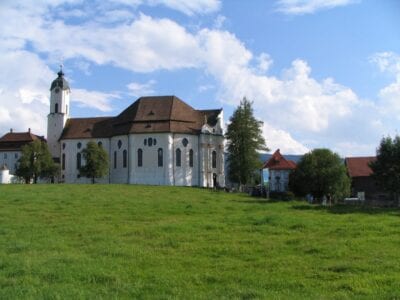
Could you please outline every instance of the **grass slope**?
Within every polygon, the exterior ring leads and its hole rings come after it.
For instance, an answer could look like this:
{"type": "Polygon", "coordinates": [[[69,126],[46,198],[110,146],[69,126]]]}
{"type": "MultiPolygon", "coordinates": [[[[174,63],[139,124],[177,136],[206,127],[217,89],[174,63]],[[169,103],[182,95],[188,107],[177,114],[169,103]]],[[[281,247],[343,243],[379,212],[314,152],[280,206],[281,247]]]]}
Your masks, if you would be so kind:
{"type": "Polygon", "coordinates": [[[366,210],[354,208],[341,208],[325,209],[308,205],[302,202],[276,203],[266,202],[238,194],[230,194],[191,188],[109,185],[0,185],[0,298],[160,298],[183,298],[187,299],[226,298],[400,298],[400,210],[366,210]]]}

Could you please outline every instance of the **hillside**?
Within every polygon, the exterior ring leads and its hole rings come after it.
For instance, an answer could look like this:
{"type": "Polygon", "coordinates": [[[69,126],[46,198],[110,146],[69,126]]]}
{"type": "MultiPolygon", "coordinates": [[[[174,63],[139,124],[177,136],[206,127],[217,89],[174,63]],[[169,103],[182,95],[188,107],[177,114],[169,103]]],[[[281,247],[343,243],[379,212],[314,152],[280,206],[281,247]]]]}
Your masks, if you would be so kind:
{"type": "Polygon", "coordinates": [[[110,185],[0,185],[0,299],[43,298],[179,298],[185,299],[247,298],[400,298],[400,210],[368,210],[338,207],[330,209],[311,206],[302,202],[268,202],[247,196],[192,188],[110,185]]]}

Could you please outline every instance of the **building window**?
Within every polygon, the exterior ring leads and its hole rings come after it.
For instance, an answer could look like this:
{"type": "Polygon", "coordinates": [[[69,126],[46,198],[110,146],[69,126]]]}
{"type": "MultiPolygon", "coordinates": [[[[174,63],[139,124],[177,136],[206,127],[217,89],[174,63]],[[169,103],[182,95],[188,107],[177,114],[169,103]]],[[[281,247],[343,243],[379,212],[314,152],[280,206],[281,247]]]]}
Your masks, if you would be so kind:
{"type": "Polygon", "coordinates": [[[148,146],[151,147],[153,143],[153,139],[152,138],[148,138],[148,146]]]}
{"type": "Polygon", "coordinates": [[[81,153],[77,153],[77,169],[79,170],[81,167],[81,153]]]}
{"type": "Polygon", "coordinates": [[[188,141],[187,138],[184,138],[182,141],[183,146],[186,147],[188,145],[188,141]]]}
{"type": "Polygon", "coordinates": [[[15,159],[18,159],[18,153],[15,153],[15,159]]]}
{"type": "Polygon", "coordinates": [[[118,149],[120,149],[122,145],[122,141],[120,140],[119,140],[117,145],[118,147],[118,149]]]}
{"type": "Polygon", "coordinates": [[[213,151],[212,154],[212,168],[216,168],[217,166],[217,156],[216,151],[213,151]]]}
{"type": "Polygon", "coordinates": [[[62,149],[65,149],[65,145],[66,146],[64,142],[62,145],[62,149]]]}
{"type": "Polygon", "coordinates": [[[190,149],[189,154],[189,166],[192,167],[193,167],[193,151],[194,150],[190,149]]]}
{"type": "Polygon", "coordinates": [[[157,144],[157,140],[155,139],[153,139],[153,144],[156,145],[157,144]]]}
{"type": "Polygon", "coordinates": [[[160,148],[158,150],[158,167],[163,167],[163,150],[164,149],[160,148]]]}
{"type": "Polygon", "coordinates": [[[147,143],[147,139],[144,139],[144,144],[146,147],[147,143]]]}
{"type": "Polygon", "coordinates": [[[62,170],[65,170],[65,154],[62,154],[62,170]]]}
{"type": "Polygon", "coordinates": [[[55,106],[55,113],[58,113],[58,103],[56,103],[55,106]]]}
{"type": "Polygon", "coordinates": [[[137,154],[137,159],[138,167],[142,167],[143,163],[143,151],[142,149],[138,149],[137,154]]]}
{"type": "Polygon", "coordinates": [[[7,159],[7,153],[4,153],[4,159],[7,159]]]}
{"type": "Polygon", "coordinates": [[[82,146],[81,142],[78,142],[77,144],[77,148],[80,149],[82,146]]]}
{"type": "Polygon", "coordinates": [[[100,140],[98,143],[99,148],[100,147],[102,147],[102,142],[100,140]]]}
{"type": "Polygon", "coordinates": [[[117,153],[118,152],[114,151],[114,170],[117,166],[117,153]]]}
{"type": "Polygon", "coordinates": [[[126,168],[127,166],[127,150],[124,150],[123,153],[123,168],[126,168]]]}
{"type": "Polygon", "coordinates": [[[178,149],[176,149],[176,166],[179,167],[181,166],[181,151],[178,147],[178,149]]]}

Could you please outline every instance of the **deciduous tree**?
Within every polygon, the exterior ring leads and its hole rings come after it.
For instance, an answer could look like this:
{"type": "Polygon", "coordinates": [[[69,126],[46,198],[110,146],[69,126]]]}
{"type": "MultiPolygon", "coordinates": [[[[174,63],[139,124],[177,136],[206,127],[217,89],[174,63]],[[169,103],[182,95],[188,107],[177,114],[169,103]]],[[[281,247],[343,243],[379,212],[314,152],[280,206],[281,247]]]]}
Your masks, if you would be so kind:
{"type": "Polygon", "coordinates": [[[304,155],[297,165],[296,169],[290,176],[290,189],[298,195],[303,196],[307,194],[311,194],[315,197],[320,198],[324,196],[331,195],[335,199],[342,199],[350,194],[350,181],[344,164],[338,154],[334,153],[328,149],[316,149],[304,155]]]}
{"type": "Polygon", "coordinates": [[[19,177],[24,178],[25,182],[30,183],[33,179],[33,183],[37,183],[38,178],[50,178],[56,175],[58,171],[58,165],[54,163],[51,155],[48,149],[47,143],[37,140],[31,143],[26,145],[22,147],[22,152],[21,156],[18,161],[17,165],[16,174],[19,177]]]}
{"type": "Polygon", "coordinates": [[[81,175],[92,179],[92,183],[95,183],[95,178],[100,178],[106,175],[108,170],[108,155],[106,151],[99,145],[92,141],[87,143],[86,148],[82,150],[83,157],[85,162],[83,166],[79,169],[81,175]]]}

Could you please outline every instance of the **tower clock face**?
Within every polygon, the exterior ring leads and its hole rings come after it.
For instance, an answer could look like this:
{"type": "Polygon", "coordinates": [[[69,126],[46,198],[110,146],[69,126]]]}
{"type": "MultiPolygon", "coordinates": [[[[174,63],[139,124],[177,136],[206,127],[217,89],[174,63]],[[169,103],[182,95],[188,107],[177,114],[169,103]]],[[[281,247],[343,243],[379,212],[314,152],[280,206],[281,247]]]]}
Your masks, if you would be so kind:
{"type": "Polygon", "coordinates": [[[60,89],[58,88],[56,88],[55,91],[55,93],[59,93],[60,89]]]}

